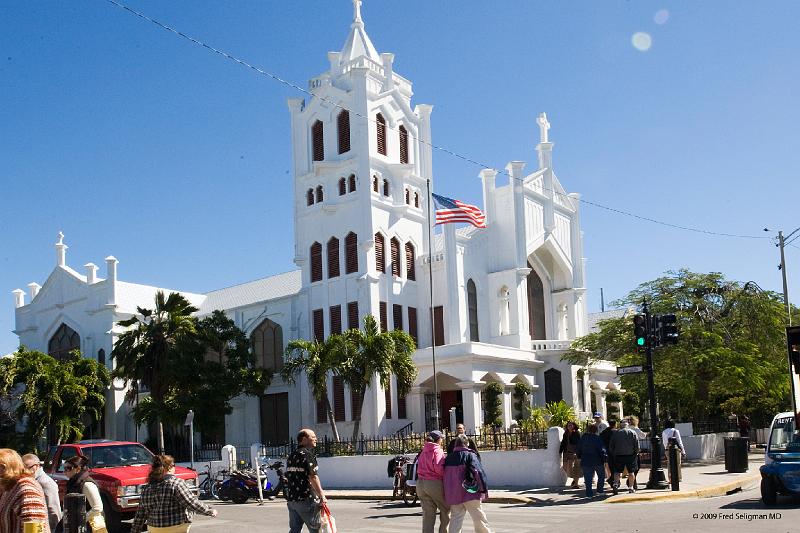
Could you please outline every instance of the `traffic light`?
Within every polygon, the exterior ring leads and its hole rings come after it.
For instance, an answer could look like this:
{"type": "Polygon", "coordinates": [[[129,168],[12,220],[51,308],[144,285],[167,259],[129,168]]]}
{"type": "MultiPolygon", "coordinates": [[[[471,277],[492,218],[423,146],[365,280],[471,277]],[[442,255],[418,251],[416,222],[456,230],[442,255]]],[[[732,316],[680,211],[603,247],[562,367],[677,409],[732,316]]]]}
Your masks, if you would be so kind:
{"type": "Polygon", "coordinates": [[[636,342],[636,346],[640,348],[645,347],[646,343],[647,332],[646,315],[642,314],[638,314],[633,317],[634,327],[634,331],[636,342]]]}
{"type": "Polygon", "coordinates": [[[659,316],[660,328],[659,333],[661,345],[673,344],[677,344],[679,336],[676,321],[677,319],[675,314],[667,314],[659,316]]]}
{"type": "Polygon", "coordinates": [[[795,373],[800,374],[800,326],[786,327],[787,342],[790,361],[793,369],[795,373]]]}

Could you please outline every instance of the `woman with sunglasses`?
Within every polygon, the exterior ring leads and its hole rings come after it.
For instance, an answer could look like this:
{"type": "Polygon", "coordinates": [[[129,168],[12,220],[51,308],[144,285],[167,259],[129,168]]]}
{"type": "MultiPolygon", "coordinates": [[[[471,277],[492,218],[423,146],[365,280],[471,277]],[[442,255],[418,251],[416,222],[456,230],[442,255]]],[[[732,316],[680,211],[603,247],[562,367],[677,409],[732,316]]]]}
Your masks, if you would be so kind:
{"type": "Polygon", "coordinates": [[[34,522],[41,523],[43,533],[49,533],[48,514],[43,493],[39,484],[34,478],[30,470],[26,469],[20,456],[16,451],[5,448],[0,448],[0,533],[23,533],[23,523],[34,522]]]}
{"type": "Polygon", "coordinates": [[[70,458],[65,461],[64,468],[64,474],[68,478],[66,489],[67,494],[75,493],[85,495],[89,510],[87,513],[87,520],[93,533],[107,533],[105,521],[103,513],[103,505],[99,490],[94,480],[90,477],[90,473],[87,467],[89,460],[87,457],[79,455],[70,458]]]}

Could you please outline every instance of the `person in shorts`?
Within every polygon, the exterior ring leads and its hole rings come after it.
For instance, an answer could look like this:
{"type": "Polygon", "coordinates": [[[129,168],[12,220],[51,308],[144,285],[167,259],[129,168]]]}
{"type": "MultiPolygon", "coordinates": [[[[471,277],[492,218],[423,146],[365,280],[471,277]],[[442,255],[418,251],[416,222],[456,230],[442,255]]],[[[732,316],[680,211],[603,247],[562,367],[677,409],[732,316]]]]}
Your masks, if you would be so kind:
{"type": "Polygon", "coordinates": [[[621,420],[619,424],[620,429],[612,434],[609,445],[609,453],[612,457],[612,461],[614,474],[614,480],[612,486],[613,494],[618,494],[620,474],[627,468],[629,474],[627,480],[629,494],[636,492],[636,480],[637,458],[640,450],[638,437],[636,433],[629,428],[627,420],[621,420]]]}
{"type": "Polygon", "coordinates": [[[321,506],[327,502],[318,474],[318,466],[314,451],[318,439],[312,429],[301,429],[297,435],[298,449],[289,456],[287,462],[286,473],[287,483],[285,491],[289,516],[289,533],[300,533],[304,524],[310,533],[318,533],[321,526],[321,506]]]}

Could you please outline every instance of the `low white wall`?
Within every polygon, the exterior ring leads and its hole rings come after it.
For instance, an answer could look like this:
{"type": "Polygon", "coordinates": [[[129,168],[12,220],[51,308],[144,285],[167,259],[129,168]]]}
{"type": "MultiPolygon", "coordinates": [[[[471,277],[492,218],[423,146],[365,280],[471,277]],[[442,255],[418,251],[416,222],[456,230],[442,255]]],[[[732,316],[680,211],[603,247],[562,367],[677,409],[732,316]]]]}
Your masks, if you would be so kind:
{"type": "Polygon", "coordinates": [[[724,455],[724,437],[737,437],[740,435],[736,432],[730,433],[721,433],[698,435],[682,436],[682,439],[686,453],[686,458],[690,460],[700,460],[711,459],[719,456],[724,455]]]}
{"type": "MultiPolygon", "coordinates": [[[[566,481],[566,476],[561,468],[558,450],[563,430],[559,428],[551,428],[548,432],[548,448],[539,450],[497,451],[481,451],[481,460],[487,475],[489,488],[512,487],[534,488],[562,486],[566,481]]],[[[384,455],[366,455],[364,456],[318,458],[319,472],[323,487],[334,489],[391,489],[392,480],[387,474],[387,465],[392,456],[384,455]]]]}

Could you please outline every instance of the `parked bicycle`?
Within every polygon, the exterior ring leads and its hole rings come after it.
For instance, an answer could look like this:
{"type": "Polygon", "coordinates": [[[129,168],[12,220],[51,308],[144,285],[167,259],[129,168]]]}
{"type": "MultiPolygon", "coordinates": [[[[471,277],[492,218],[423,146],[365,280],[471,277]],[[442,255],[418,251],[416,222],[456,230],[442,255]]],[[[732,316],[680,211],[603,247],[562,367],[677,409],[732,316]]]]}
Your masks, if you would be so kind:
{"type": "Polygon", "coordinates": [[[392,500],[401,498],[407,506],[413,506],[417,501],[416,485],[415,478],[416,464],[413,458],[403,455],[399,455],[394,458],[394,472],[392,500]]]}

